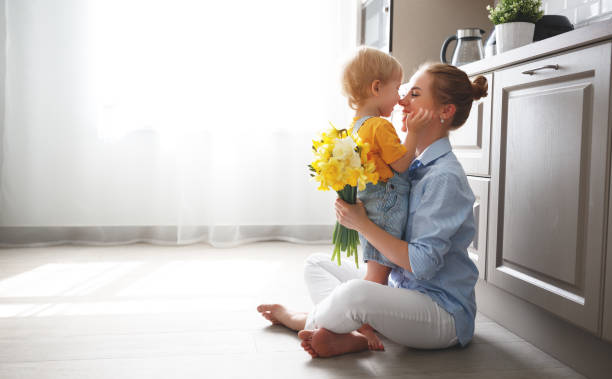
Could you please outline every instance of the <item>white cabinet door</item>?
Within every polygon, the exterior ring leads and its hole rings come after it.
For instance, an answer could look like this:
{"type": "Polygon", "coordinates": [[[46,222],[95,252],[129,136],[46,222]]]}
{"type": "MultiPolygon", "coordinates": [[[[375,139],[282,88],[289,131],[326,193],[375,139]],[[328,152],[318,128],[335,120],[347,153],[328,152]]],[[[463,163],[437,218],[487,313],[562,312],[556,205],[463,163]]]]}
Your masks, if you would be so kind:
{"type": "MultiPolygon", "coordinates": [[[[612,194],[609,198],[608,218],[607,251],[605,275],[604,301],[603,318],[602,329],[603,327],[602,337],[609,342],[612,342],[612,194]]],[[[608,182],[612,185],[612,173],[608,182]]]]}
{"type": "Polygon", "coordinates": [[[489,196],[489,179],[469,176],[468,182],[475,196],[475,202],[473,208],[476,232],[473,242],[468,248],[468,253],[471,259],[473,260],[479,271],[479,278],[486,279],[486,265],[487,243],[488,210],[489,196]]]}
{"type": "Polygon", "coordinates": [[[488,96],[479,100],[474,102],[468,118],[465,124],[458,129],[450,132],[449,138],[455,154],[465,170],[466,174],[480,176],[489,176],[490,172],[490,147],[491,125],[491,112],[493,84],[493,74],[484,74],[488,81],[489,91],[488,96]]]}
{"type": "Polygon", "coordinates": [[[489,242],[487,280],[496,285],[596,334],[600,334],[600,326],[605,238],[604,234],[609,131],[608,125],[611,45],[606,43],[535,61],[495,72],[493,120],[489,242]]]}

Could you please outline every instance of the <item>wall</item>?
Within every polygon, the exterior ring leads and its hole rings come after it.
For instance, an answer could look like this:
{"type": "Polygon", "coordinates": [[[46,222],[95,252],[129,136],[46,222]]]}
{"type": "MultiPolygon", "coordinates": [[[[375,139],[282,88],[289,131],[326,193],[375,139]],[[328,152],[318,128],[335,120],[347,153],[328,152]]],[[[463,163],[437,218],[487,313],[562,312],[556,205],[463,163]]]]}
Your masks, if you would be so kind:
{"type": "MultiPolygon", "coordinates": [[[[478,27],[487,31],[483,39],[483,44],[494,25],[488,19],[487,4],[493,5],[494,0],[394,0],[393,5],[392,53],[402,64],[405,71],[406,80],[421,63],[427,61],[438,61],[442,44],[447,37],[456,33],[457,29],[467,27],[478,27]]],[[[448,59],[452,58],[452,51],[455,43],[451,43],[447,53],[448,59]]]]}
{"type": "MultiPolygon", "coordinates": [[[[5,0],[0,0],[0,169],[3,165],[4,153],[4,131],[5,109],[5,92],[6,86],[5,82],[6,72],[6,6],[5,0]]],[[[2,187],[2,174],[0,171],[0,190],[2,187]]]]}
{"type": "Polygon", "coordinates": [[[550,15],[564,15],[577,27],[585,26],[591,23],[607,19],[612,18],[612,0],[544,0],[542,1],[545,14],[550,15]]]}

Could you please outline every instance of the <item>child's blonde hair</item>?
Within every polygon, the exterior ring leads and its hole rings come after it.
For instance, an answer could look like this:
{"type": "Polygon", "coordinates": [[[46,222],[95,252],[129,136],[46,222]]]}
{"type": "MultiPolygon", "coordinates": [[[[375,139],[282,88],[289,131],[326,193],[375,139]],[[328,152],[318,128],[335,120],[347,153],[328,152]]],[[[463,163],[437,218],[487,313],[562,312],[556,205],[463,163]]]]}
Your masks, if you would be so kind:
{"type": "Polygon", "coordinates": [[[380,80],[383,85],[391,79],[394,73],[398,73],[403,79],[403,70],[401,65],[397,59],[388,54],[376,49],[367,47],[361,47],[357,51],[353,58],[348,61],[344,68],[342,76],[342,89],[344,94],[348,99],[349,106],[353,109],[355,109],[371,96],[370,87],[373,81],[380,80]]]}

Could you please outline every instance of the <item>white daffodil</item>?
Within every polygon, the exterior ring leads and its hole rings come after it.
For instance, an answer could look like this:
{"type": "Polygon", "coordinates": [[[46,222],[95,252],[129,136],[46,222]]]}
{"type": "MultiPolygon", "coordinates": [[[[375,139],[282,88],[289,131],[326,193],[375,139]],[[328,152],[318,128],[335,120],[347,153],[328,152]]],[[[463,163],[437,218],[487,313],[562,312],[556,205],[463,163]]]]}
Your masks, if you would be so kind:
{"type": "Polygon", "coordinates": [[[348,161],[348,166],[352,168],[357,168],[361,167],[361,160],[359,154],[353,150],[352,154],[351,154],[349,162],[348,161]]]}
{"type": "Polygon", "coordinates": [[[333,156],[337,158],[342,160],[346,159],[352,155],[355,151],[356,145],[354,140],[349,137],[345,137],[347,138],[337,139],[335,145],[333,149],[333,156]]]}

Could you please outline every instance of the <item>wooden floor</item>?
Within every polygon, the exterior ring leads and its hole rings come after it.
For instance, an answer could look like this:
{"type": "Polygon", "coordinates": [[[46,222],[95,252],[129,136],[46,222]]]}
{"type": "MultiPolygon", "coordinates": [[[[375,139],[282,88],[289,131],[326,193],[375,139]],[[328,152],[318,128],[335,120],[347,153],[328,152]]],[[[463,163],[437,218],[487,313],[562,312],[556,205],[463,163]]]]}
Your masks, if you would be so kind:
{"type": "Polygon", "coordinates": [[[115,247],[89,247],[71,246],[0,250],[0,379],[88,378],[291,378],[496,378],[583,378],[579,374],[482,315],[478,315],[475,338],[468,347],[434,351],[422,351],[401,347],[385,339],[386,352],[366,352],[328,359],[313,359],[301,349],[295,333],[278,326],[270,326],[254,309],[261,302],[281,302],[297,310],[309,311],[311,304],[302,279],[302,264],[308,253],[330,250],[329,246],[297,245],[279,242],[270,242],[225,249],[216,249],[203,245],[168,247],[141,244],[115,247]]]}

